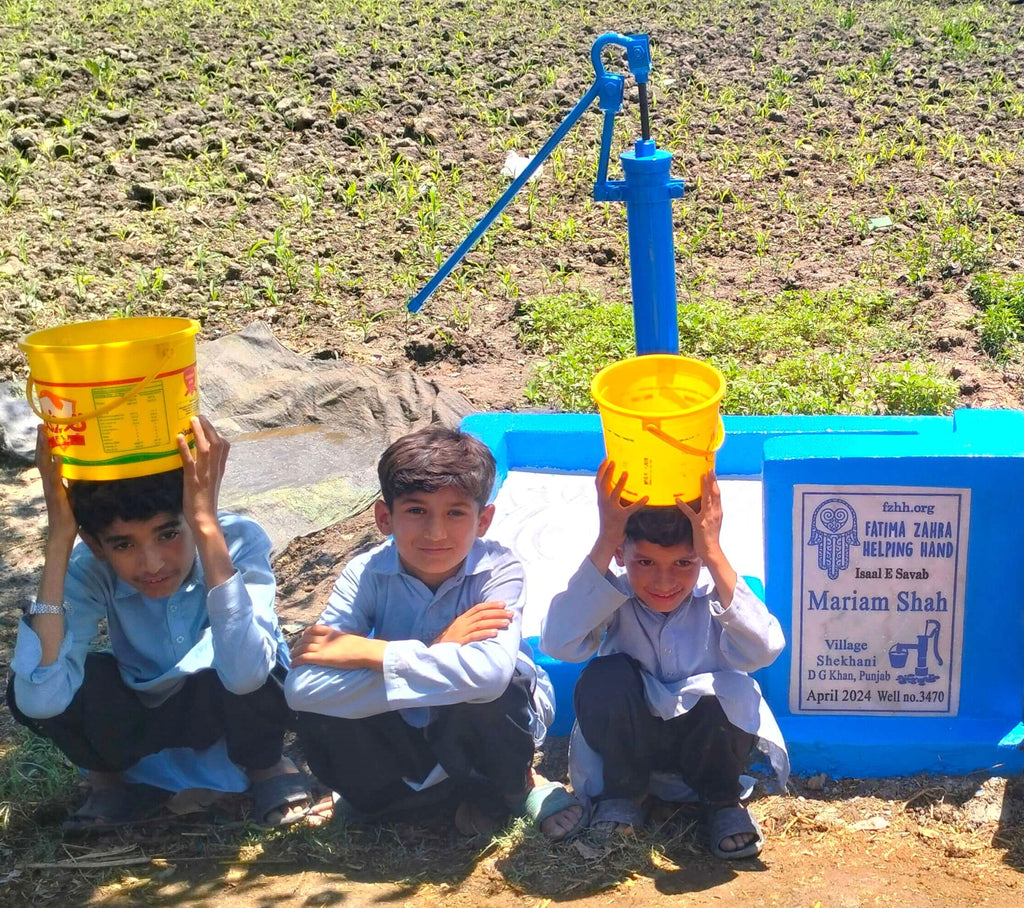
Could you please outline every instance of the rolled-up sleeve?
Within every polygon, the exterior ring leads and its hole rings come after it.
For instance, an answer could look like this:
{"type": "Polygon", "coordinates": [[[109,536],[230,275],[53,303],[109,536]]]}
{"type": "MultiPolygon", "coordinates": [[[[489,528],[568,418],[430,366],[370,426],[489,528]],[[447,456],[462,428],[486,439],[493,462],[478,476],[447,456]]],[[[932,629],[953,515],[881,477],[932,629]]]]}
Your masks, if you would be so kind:
{"type": "Polygon", "coordinates": [[[206,599],[214,650],[213,667],[226,688],[234,694],[243,695],[259,689],[265,682],[278,657],[279,646],[278,623],[275,611],[276,583],[270,562],[271,542],[264,530],[251,520],[231,515],[221,520],[239,521],[241,532],[230,534],[229,550],[236,573],[225,582],[209,590],[206,599]]]}
{"type": "Polygon", "coordinates": [[[40,666],[42,654],[41,643],[27,617],[20,621],[11,668],[14,674],[14,692],[16,705],[27,716],[38,719],[54,717],[64,712],[82,684],[85,660],[90,644],[97,634],[100,620],[105,614],[102,586],[111,582],[88,555],[83,542],[72,558],[65,580],[65,599],[68,609],[65,619],[65,636],[55,661],[47,666],[40,666]]]}
{"type": "MultiPolygon", "coordinates": [[[[371,669],[340,669],[311,664],[291,668],[285,683],[286,700],[292,709],[343,718],[361,718],[387,711],[389,707],[382,673],[371,669]]],[[[369,555],[354,558],[343,570],[333,589],[328,605],[317,623],[347,633],[369,636],[373,626],[373,605],[377,593],[374,575],[364,571],[369,555]]]]}

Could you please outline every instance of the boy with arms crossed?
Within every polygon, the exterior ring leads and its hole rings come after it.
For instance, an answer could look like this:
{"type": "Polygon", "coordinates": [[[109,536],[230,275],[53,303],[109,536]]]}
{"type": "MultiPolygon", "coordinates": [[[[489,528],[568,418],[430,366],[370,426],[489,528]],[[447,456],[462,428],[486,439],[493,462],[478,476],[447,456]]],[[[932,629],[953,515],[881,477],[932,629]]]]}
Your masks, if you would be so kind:
{"type": "Polygon", "coordinates": [[[292,669],[285,684],[289,704],[299,712],[298,736],[313,773],[367,819],[430,803],[439,792],[452,788],[461,799],[455,821],[462,831],[485,830],[480,801],[469,798],[472,788],[483,789],[491,811],[525,810],[550,839],[560,840],[580,829],[583,809],[559,784],[536,785],[531,769],[534,753],[552,716],[550,683],[521,636],[525,574],[511,551],[483,538],[495,513],[489,499],[495,476],[495,460],[484,444],[462,432],[432,426],[399,439],[384,452],[378,466],[382,497],[374,507],[378,529],[393,538],[351,561],[344,570],[317,625],[309,627],[292,649],[292,669]]]}
{"type": "MultiPolygon", "coordinates": [[[[269,560],[270,542],[263,530],[247,517],[218,512],[217,503],[229,447],[205,418],[193,419],[195,457],[181,434],[177,440],[184,468],[130,480],[62,482],[60,457],[51,456],[42,426],[39,430],[36,461],[41,473],[49,526],[40,588],[19,627],[7,699],[16,720],[52,741],[72,762],[88,771],[89,793],[84,804],[63,824],[66,834],[96,831],[153,816],[172,793],[149,785],[126,784],[122,774],[146,757],[174,747],[205,751],[224,737],[230,765],[219,770],[237,775],[239,765],[248,777],[256,820],[276,827],[304,816],[310,799],[308,780],[282,753],[283,734],[291,718],[281,687],[288,653],[273,609],[276,587],[269,560]],[[88,652],[102,619],[106,619],[112,649],[111,653],[88,652]]],[[[193,754],[193,770],[202,756],[193,754]]]]}
{"type": "Polygon", "coordinates": [[[725,859],[759,855],[764,839],[753,815],[740,805],[740,776],[755,745],[767,751],[783,785],[788,774],[788,759],[779,729],[749,672],[770,664],[785,646],[780,625],[730,565],[719,543],[722,514],[720,490],[713,474],[704,476],[698,509],[678,500],[676,507],[646,507],[646,498],[629,505],[620,498],[627,474],[615,479],[613,462],[605,461],[597,474],[599,533],[594,547],[563,593],[554,598],[542,630],[542,648],[555,658],[578,663],[598,654],[582,671],[574,693],[577,724],[571,744],[570,776],[575,792],[595,800],[591,826],[605,834],[629,829],[643,821],[643,804],[651,789],[652,773],[677,774],[699,797],[712,853],[725,859]],[[626,570],[624,578],[608,571],[612,557],[626,570]]]}

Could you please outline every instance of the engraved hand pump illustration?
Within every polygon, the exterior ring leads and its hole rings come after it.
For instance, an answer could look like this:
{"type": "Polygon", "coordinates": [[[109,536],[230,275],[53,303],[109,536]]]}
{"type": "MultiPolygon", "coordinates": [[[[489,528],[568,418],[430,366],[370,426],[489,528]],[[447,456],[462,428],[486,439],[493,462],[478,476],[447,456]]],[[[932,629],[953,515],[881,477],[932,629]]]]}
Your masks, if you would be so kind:
{"type": "Polygon", "coordinates": [[[917,635],[917,643],[894,643],[889,650],[889,660],[893,669],[905,668],[909,652],[917,650],[917,662],[914,672],[896,676],[900,684],[911,683],[921,685],[933,683],[938,679],[938,675],[931,673],[928,666],[928,657],[929,641],[931,641],[934,656],[938,665],[944,665],[938,649],[938,643],[941,626],[939,620],[927,619],[924,634],[917,635]]]}

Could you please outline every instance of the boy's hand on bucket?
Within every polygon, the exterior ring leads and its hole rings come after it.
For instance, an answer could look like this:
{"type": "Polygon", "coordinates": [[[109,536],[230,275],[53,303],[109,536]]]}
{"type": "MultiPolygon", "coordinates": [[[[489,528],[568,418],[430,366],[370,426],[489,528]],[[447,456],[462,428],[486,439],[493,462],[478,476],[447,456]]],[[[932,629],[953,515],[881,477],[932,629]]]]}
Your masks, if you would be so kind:
{"type": "Polygon", "coordinates": [[[599,518],[599,531],[598,538],[589,556],[592,562],[602,573],[606,571],[617,549],[625,541],[625,531],[628,520],[631,515],[645,506],[649,498],[645,496],[633,503],[625,502],[621,496],[629,475],[624,471],[615,479],[615,463],[607,458],[600,466],[597,473],[596,482],[599,518]]]}
{"type": "Polygon", "coordinates": [[[183,434],[176,436],[184,470],[183,507],[185,520],[196,534],[219,527],[217,515],[220,485],[224,475],[230,444],[226,439],[222,438],[207,418],[200,416],[191,420],[195,446],[194,457],[183,434]]]}
{"type": "Polygon", "coordinates": [[[714,581],[718,599],[723,610],[728,609],[732,602],[737,582],[737,575],[721,548],[720,538],[723,515],[720,489],[713,469],[703,476],[701,481],[702,491],[699,511],[693,509],[689,504],[677,498],[676,505],[690,520],[693,533],[693,549],[708,569],[714,581]]]}
{"type": "Polygon", "coordinates": [[[45,425],[38,425],[35,463],[41,475],[48,525],[48,541],[54,544],[64,544],[67,548],[72,545],[78,531],[77,522],[73,514],[62,474],[63,462],[59,455],[53,454],[50,449],[45,425]]]}
{"type": "Polygon", "coordinates": [[[624,471],[615,479],[615,465],[613,461],[605,459],[599,468],[596,480],[600,529],[601,535],[616,538],[616,546],[625,539],[625,528],[630,515],[645,506],[648,500],[646,496],[632,503],[622,500],[622,493],[628,479],[628,473],[624,471]]]}
{"type": "Polygon", "coordinates": [[[699,505],[699,510],[695,510],[687,503],[676,497],[676,505],[689,519],[693,533],[693,546],[696,553],[704,562],[720,551],[720,537],[723,515],[720,489],[713,469],[701,478],[702,495],[700,501],[695,503],[699,505]]]}

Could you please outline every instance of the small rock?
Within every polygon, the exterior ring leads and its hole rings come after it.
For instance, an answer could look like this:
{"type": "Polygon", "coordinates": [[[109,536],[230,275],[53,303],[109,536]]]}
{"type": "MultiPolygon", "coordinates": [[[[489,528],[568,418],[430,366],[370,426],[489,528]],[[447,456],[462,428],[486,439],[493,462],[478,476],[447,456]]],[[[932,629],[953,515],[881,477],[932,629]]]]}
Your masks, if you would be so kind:
{"type": "Polygon", "coordinates": [[[413,118],[422,112],[423,106],[423,102],[413,99],[404,102],[398,109],[398,115],[404,118],[413,118]]]}
{"type": "Polygon", "coordinates": [[[100,112],[100,117],[106,122],[118,125],[122,125],[130,120],[130,111],[123,108],[113,108],[115,109],[105,110],[100,112]]]}
{"type": "Polygon", "coordinates": [[[853,831],[879,831],[888,827],[891,823],[886,818],[878,815],[850,824],[849,829],[853,831]]]}
{"type": "Polygon", "coordinates": [[[994,778],[986,781],[977,791],[972,799],[965,804],[964,812],[966,822],[975,827],[979,827],[1000,822],[1002,816],[1005,796],[1006,780],[1001,778],[994,778]]]}
{"type": "Polygon", "coordinates": [[[166,201],[159,188],[151,185],[141,184],[132,184],[127,191],[127,196],[129,200],[136,202],[145,208],[162,207],[166,201]]]}
{"type": "Polygon", "coordinates": [[[528,108],[515,108],[510,114],[509,119],[511,124],[517,126],[525,126],[535,118],[533,112],[528,108]]]}
{"type": "Polygon", "coordinates": [[[274,106],[276,111],[283,115],[303,106],[301,100],[292,96],[286,96],[277,100],[274,106]]]}
{"type": "Polygon", "coordinates": [[[30,132],[23,130],[13,130],[10,137],[11,145],[18,151],[23,154],[33,151],[37,148],[37,142],[35,136],[30,132]]]}
{"type": "Polygon", "coordinates": [[[305,106],[296,108],[285,115],[285,121],[287,126],[291,129],[297,131],[303,131],[309,129],[314,126],[317,121],[317,114],[310,108],[305,106]]]}
{"type": "Polygon", "coordinates": [[[931,345],[933,349],[942,352],[947,352],[957,347],[962,347],[966,345],[967,338],[966,333],[950,331],[949,333],[938,335],[931,345]]]}
{"type": "Polygon", "coordinates": [[[809,777],[805,785],[809,790],[816,791],[823,791],[829,781],[829,777],[827,773],[820,773],[809,777]]]}
{"type": "Polygon", "coordinates": [[[199,156],[200,150],[199,143],[189,135],[183,135],[173,140],[168,147],[171,154],[177,157],[188,159],[199,156]]]}
{"type": "Polygon", "coordinates": [[[434,119],[428,116],[417,116],[416,118],[406,121],[404,129],[404,136],[428,144],[441,144],[444,139],[444,130],[434,119]]]}

